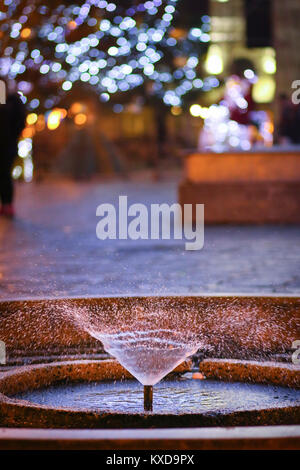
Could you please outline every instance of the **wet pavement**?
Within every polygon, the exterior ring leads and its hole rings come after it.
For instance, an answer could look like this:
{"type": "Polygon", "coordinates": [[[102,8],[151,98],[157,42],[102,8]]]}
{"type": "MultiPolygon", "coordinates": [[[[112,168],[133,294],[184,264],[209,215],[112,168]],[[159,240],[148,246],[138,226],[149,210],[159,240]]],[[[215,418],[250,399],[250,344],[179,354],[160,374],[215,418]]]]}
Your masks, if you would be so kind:
{"type": "Polygon", "coordinates": [[[174,177],[164,181],[154,182],[139,176],[127,181],[110,181],[81,183],[58,181],[17,185],[17,218],[12,221],[0,218],[0,300],[77,296],[91,296],[137,294],[259,293],[264,294],[280,293],[287,294],[300,294],[300,226],[205,226],[205,247],[200,251],[186,251],[184,240],[112,240],[100,241],[96,236],[96,225],[99,220],[96,216],[96,208],[101,202],[117,203],[119,195],[128,195],[129,204],[139,202],[148,203],[176,203],[178,179],[174,177]]]}

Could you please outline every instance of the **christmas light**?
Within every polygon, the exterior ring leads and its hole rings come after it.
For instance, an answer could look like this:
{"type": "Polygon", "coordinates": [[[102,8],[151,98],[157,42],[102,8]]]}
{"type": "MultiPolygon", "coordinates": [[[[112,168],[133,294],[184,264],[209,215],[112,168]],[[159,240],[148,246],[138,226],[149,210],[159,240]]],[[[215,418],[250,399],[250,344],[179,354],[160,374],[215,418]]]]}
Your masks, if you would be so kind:
{"type": "Polygon", "coordinates": [[[190,113],[193,117],[197,117],[200,116],[201,106],[197,104],[192,104],[194,105],[191,105],[190,109],[190,113]]]}
{"type": "Polygon", "coordinates": [[[270,56],[266,56],[263,58],[262,65],[263,69],[265,73],[271,74],[275,74],[277,69],[276,61],[274,57],[270,56]]]}
{"type": "Polygon", "coordinates": [[[276,88],[276,84],[275,79],[271,76],[263,76],[258,79],[258,81],[254,84],[253,91],[253,98],[255,102],[260,103],[269,103],[273,101],[275,96],[276,88]]]}
{"type": "Polygon", "coordinates": [[[33,113],[31,113],[27,115],[26,122],[28,125],[32,125],[36,123],[38,118],[37,114],[33,113]]]}
{"type": "Polygon", "coordinates": [[[86,114],[82,113],[78,113],[80,114],[76,114],[74,118],[74,121],[76,125],[80,126],[86,123],[87,119],[87,118],[86,114]]]}
{"type": "Polygon", "coordinates": [[[208,73],[215,75],[221,74],[223,71],[224,66],[223,63],[223,59],[221,50],[218,45],[214,45],[210,46],[205,66],[208,73]]]}
{"type": "Polygon", "coordinates": [[[115,3],[102,0],[87,0],[81,4],[66,5],[56,1],[46,4],[39,2],[28,5],[19,0],[12,2],[6,1],[0,16],[0,30],[8,40],[0,39],[0,46],[4,52],[0,59],[0,74],[19,84],[26,81],[32,85],[31,90],[24,92],[24,99],[29,98],[30,109],[49,109],[58,104],[63,95],[71,90],[76,82],[81,82],[93,87],[103,102],[108,102],[112,94],[125,93],[139,87],[142,94],[155,95],[170,107],[182,105],[184,98],[193,90],[208,91],[214,87],[209,80],[202,80],[198,75],[198,59],[206,50],[206,44],[209,40],[210,20],[207,15],[198,21],[199,25],[188,31],[174,27],[173,23],[177,10],[177,0],[156,0],[137,3],[127,9],[115,3]],[[57,83],[56,93],[48,97],[48,88],[57,83]],[[152,83],[152,87],[142,88],[148,82],[152,83]]]}
{"type": "Polygon", "coordinates": [[[62,118],[61,111],[59,110],[54,110],[49,114],[47,122],[47,126],[49,130],[54,130],[58,128],[60,124],[60,122],[62,118]]]}

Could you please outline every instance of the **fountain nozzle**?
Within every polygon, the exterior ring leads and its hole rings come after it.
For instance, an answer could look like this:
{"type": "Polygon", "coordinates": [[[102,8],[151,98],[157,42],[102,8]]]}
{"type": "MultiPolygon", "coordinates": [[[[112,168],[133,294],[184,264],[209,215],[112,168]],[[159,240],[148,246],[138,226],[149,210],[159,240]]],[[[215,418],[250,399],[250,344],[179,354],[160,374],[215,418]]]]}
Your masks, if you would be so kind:
{"type": "Polygon", "coordinates": [[[148,386],[144,386],[144,411],[152,411],[153,409],[153,386],[151,385],[146,385],[148,386]]]}

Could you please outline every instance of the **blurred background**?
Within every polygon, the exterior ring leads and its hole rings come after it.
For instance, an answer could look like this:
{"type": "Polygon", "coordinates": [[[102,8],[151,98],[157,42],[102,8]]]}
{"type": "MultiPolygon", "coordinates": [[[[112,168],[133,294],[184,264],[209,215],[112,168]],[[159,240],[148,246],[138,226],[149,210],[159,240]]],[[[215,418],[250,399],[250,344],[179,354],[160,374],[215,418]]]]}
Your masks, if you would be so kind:
{"type": "Polygon", "coordinates": [[[84,179],[99,175],[110,175],[147,168],[181,168],[186,153],[191,150],[222,152],[232,149],[245,151],[280,146],[299,145],[300,106],[291,102],[292,83],[300,77],[300,59],[298,55],[300,6],[296,0],[206,0],[135,1],[122,0],[115,3],[102,0],[89,0],[84,3],[71,1],[45,3],[41,1],[3,0],[0,15],[0,77],[7,81],[9,90],[21,92],[28,111],[26,125],[19,143],[18,159],[13,167],[13,178],[28,181],[55,174],[84,179]]]}
{"type": "MultiPolygon", "coordinates": [[[[18,154],[11,169],[16,189],[16,218],[0,217],[0,294],[4,299],[44,296],[116,295],[123,294],[224,292],[243,293],[298,293],[300,286],[300,91],[300,0],[118,0],[87,0],[81,3],[70,0],[2,0],[0,4],[0,79],[5,81],[9,93],[19,93],[26,108],[26,124],[18,142],[18,154]],[[129,203],[205,203],[205,247],[199,252],[185,252],[183,240],[98,241],[96,237],[96,207],[103,202],[118,204],[118,195],[128,195],[129,203]]],[[[5,214],[12,216],[15,208],[8,206],[5,214]]]]}

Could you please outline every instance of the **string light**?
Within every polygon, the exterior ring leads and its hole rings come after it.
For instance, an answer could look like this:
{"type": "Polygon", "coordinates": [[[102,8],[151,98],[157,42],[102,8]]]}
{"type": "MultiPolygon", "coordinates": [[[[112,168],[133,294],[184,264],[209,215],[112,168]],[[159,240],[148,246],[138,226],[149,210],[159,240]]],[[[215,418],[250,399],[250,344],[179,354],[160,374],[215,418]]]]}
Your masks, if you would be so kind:
{"type": "Polygon", "coordinates": [[[59,109],[53,109],[55,110],[51,111],[48,117],[47,122],[47,126],[49,130],[54,130],[58,128],[63,117],[62,111],[59,109]]]}
{"type": "Polygon", "coordinates": [[[87,118],[86,114],[82,113],[78,113],[80,114],[76,114],[74,118],[74,121],[76,125],[80,126],[85,124],[87,120],[87,118]]]}
{"type": "Polygon", "coordinates": [[[190,110],[190,114],[194,117],[199,117],[201,113],[201,106],[198,104],[193,104],[192,106],[191,104],[190,110]]]}
{"type": "Polygon", "coordinates": [[[205,65],[207,72],[214,75],[218,75],[222,73],[224,68],[223,61],[222,52],[219,46],[217,45],[211,45],[209,49],[205,65]]]}
{"type": "MultiPolygon", "coordinates": [[[[102,102],[108,102],[111,96],[117,92],[124,93],[142,86],[147,82],[152,82],[151,94],[157,95],[168,107],[181,106],[185,95],[195,88],[206,92],[214,87],[208,79],[203,80],[198,77],[198,58],[206,49],[205,43],[209,42],[210,19],[205,15],[199,22],[199,27],[186,31],[173,26],[178,0],[164,0],[142,1],[126,9],[113,2],[102,0],[87,0],[82,4],[67,5],[55,3],[55,7],[33,3],[21,8],[21,0],[13,2],[7,2],[0,17],[0,31],[10,38],[6,44],[4,54],[0,59],[0,73],[19,83],[32,75],[32,90],[26,94],[31,109],[49,109],[58,103],[62,96],[73,88],[74,83],[79,81],[94,86],[102,102]],[[52,83],[57,84],[56,96],[41,99],[44,90],[52,83]],[[34,37],[39,41],[30,41],[34,37]]],[[[4,42],[0,36],[0,46],[4,42]]]]}
{"type": "Polygon", "coordinates": [[[38,118],[37,114],[35,113],[31,113],[27,115],[26,121],[27,125],[32,125],[36,123],[38,118]]]}

